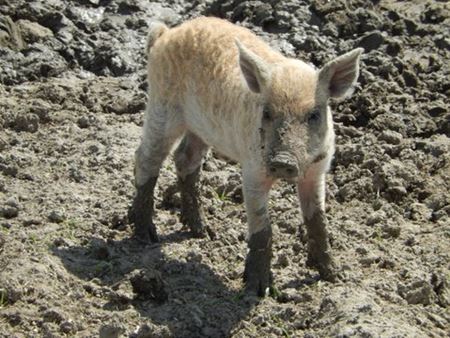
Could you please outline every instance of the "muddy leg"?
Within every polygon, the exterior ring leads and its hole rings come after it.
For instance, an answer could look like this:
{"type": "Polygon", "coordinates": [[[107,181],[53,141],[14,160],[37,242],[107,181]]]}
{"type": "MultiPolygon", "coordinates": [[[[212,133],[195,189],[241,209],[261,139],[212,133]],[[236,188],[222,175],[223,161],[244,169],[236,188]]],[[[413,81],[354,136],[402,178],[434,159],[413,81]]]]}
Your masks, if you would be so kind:
{"type": "Polygon", "coordinates": [[[328,224],[324,209],[325,195],[325,174],[317,174],[313,168],[303,179],[299,181],[298,187],[298,191],[308,236],[308,257],[307,264],[318,269],[321,278],[330,281],[335,281],[335,267],[332,259],[328,233],[326,228],[328,224]]]}
{"type": "Polygon", "coordinates": [[[136,195],[134,199],[132,208],[134,215],[133,215],[135,227],[135,231],[134,234],[136,239],[144,243],[155,242],[159,241],[154,223],[152,219],[153,217],[154,200],[153,198],[154,188],[158,177],[151,177],[145,184],[136,187],[137,191],[136,195]]]}
{"type": "Polygon", "coordinates": [[[205,233],[205,227],[204,216],[199,201],[199,177],[203,157],[207,151],[207,147],[200,138],[188,131],[175,153],[175,161],[177,169],[178,179],[182,202],[181,221],[188,226],[195,237],[204,237],[205,233]]]}
{"type": "Polygon", "coordinates": [[[249,237],[248,241],[249,251],[246,258],[244,276],[245,287],[248,292],[255,293],[259,296],[264,296],[267,288],[272,285],[271,263],[272,253],[272,230],[268,215],[267,207],[268,195],[272,183],[263,178],[259,179],[251,173],[247,173],[244,169],[243,174],[244,181],[243,189],[249,228],[249,237]]]}
{"type": "Polygon", "coordinates": [[[143,130],[143,137],[140,145],[135,154],[135,184],[137,191],[133,202],[132,211],[135,227],[135,237],[140,241],[146,243],[159,241],[153,220],[154,190],[161,165],[168,154],[172,145],[176,139],[183,131],[177,122],[176,115],[176,111],[164,109],[155,105],[148,108],[143,130]]]}

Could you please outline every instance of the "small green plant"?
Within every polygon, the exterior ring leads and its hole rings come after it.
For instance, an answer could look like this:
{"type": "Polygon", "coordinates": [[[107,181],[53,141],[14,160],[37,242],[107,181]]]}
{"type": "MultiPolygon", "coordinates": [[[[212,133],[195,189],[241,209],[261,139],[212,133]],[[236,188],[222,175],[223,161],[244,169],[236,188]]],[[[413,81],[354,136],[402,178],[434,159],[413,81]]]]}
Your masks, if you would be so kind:
{"type": "Polygon", "coordinates": [[[31,233],[29,237],[30,241],[32,244],[36,244],[38,242],[38,238],[36,234],[35,233],[31,233]]]}
{"type": "Polygon", "coordinates": [[[71,240],[75,240],[76,238],[76,233],[75,229],[70,229],[67,233],[66,238],[71,240]]]}
{"type": "Polygon", "coordinates": [[[77,223],[75,219],[70,219],[66,221],[66,223],[69,228],[73,228],[77,227],[77,223]]]}
{"type": "Polygon", "coordinates": [[[269,295],[276,300],[280,297],[281,297],[281,291],[274,285],[269,288],[269,295]]]}
{"type": "Polygon", "coordinates": [[[373,233],[372,233],[371,237],[378,242],[381,241],[382,241],[382,232],[381,228],[377,227],[378,228],[375,228],[373,233]]]}
{"type": "Polygon", "coordinates": [[[221,201],[223,202],[231,200],[229,199],[231,198],[227,195],[226,186],[221,193],[219,193],[216,191],[214,191],[215,197],[221,201]]]}
{"type": "Polygon", "coordinates": [[[284,337],[289,338],[291,338],[291,336],[288,330],[285,326],[285,325],[284,321],[280,318],[276,316],[271,317],[276,327],[278,327],[282,332],[284,337]]]}

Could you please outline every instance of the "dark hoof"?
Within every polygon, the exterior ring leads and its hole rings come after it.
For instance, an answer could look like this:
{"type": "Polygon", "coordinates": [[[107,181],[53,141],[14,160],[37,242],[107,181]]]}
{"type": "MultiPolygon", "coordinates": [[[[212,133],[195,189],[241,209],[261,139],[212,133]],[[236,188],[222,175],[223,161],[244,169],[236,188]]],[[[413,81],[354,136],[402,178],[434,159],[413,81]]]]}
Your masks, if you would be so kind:
{"type": "Polygon", "coordinates": [[[318,267],[318,269],[321,279],[331,282],[335,282],[337,281],[337,277],[336,268],[335,270],[334,266],[326,266],[324,267],[318,267]]]}
{"type": "Polygon", "coordinates": [[[157,178],[153,177],[148,180],[144,185],[137,187],[137,192],[132,205],[128,213],[129,220],[133,222],[135,226],[134,237],[137,240],[142,243],[148,244],[152,242],[159,242],[155,225],[154,225],[152,220],[153,212],[153,192],[157,178]]]}
{"type": "Polygon", "coordinates": [[[194,228],[191,227],[191,233],[194,238],[205,238],[206,236],[206,231],[204,227],[194,228]]]}
{"type": "Polygon", "coordinates": [[[181,222],[188,228],[189,228],[191,233],[194,238],[205,238],[207,234],[206,226],[204,224],[203,217],[201,216],[196,212],[194,215],[184,212],[181,218],[181,222]]]}
{"type": "Polygon", "coordinates": [[[251,268],[246,268],[244,274],[245,291],[247,293],[256,295],[260,297],[265,297],[269,292],[272,285],[272,276],[270,271],[262,273],[255,271],[251,271],[251,268]]]}
{"type": "Polygon", "coordinates": [[[139,242],[145,244],[155,243],[159,242],[159,239],[157,234],[155,225],[152,223],[148,224],[142,225],[135,225],[135,229],[134,238],[139,242]]]}
{"type": "Polygon", "coordinates": [[[195,222],[189,222],[187,225],[189,228],[193,237],[198,238],[205,238],[207,234],[206,227],[204,224],[203,220],[198,220],[195,222]]]}
{"type": "Polygon", "coordinates": [[[261,297],[265,296],[272,285],[271,263],[272,249],[272,229],[269,227],[251,235],[249,241],[249,251],[246,259],[244,275],[245,288],[247,292],[254,293],[261,297]]]}
{"type": "Polygon", "coordinates": [[[336,270],[337,270],[330,256],[328,255],[322,255],[325,257],[320,257],[320,259],[314,258],[309,257],[306,264],[310,267],[313,268],[317,269],[320,275],[321,279],[331,282],[335,282],[337,279],[337,274],[336,270]]]}

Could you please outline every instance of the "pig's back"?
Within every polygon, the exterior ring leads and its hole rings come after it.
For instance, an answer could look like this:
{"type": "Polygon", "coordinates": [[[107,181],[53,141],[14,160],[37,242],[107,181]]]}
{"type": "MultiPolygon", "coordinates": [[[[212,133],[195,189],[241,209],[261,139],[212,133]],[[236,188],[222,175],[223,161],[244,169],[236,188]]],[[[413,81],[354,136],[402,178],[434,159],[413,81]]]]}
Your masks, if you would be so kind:
{"type": "Polygon", "coordinates": [[[202,17],[185,23],[167,31],[155,41],[150,50],[148,71],[149,75],[150,99],[163,100],[170,105],[179,108],[184,116],[187,127],[209,144],[225,155],[239,161],[246,156],[253,138],[256,130],[258,114],[256,112],[260,97],[250,91],[244,81],[240,71],[238,59],[238,50],[235,42],[236,38],[248,48],[270,63],[275,63],[283,60],[283,56],[273,50],[249,30],[236,26],[221,19],[202,17]]]}
{"type": "Polygon", "coordinates": [[[149,79],[154,90],[172,91],[169,96],[185,93],[194,84],[199,96],[210,96],[213,88],[218,87],[222,90],[228,90],[244,88],[238,66],[238,52],[235,42],[237,37],[245,46],[269,62],[277,62],[283,58],[280,54],[275,52],[259,38],[249,30],[232,24],[224,20],[210,17],[200,17],[169,30],[156,40],[150,50],[149,61],[149,79]]]}

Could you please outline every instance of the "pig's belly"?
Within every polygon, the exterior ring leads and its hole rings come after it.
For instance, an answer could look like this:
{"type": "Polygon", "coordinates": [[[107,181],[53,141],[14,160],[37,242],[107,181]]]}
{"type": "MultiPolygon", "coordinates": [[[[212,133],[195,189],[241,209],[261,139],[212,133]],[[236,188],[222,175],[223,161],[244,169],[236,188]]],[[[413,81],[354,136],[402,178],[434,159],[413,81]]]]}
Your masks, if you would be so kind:
{"type": "Polygon", "coordinates": [[[188,129],[202,139],[206,144],[214,149],[221,154],[237,162],[242,162],[243,152],[244,148],[239,146],[243,142],[240,142],[241,138],[239,127],[234,125],[233,122],[226,119],[219,119],[212,114],[201,112],[201,109],[185,109],[185,122],[188,129]]]}

